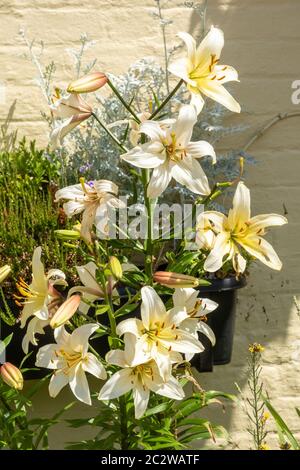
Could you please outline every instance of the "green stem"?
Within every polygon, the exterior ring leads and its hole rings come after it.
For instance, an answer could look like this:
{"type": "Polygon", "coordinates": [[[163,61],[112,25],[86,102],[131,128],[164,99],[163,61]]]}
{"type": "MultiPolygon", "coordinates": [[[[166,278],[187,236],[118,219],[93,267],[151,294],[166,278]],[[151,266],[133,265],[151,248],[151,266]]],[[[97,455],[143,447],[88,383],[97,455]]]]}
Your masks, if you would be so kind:
{"type": "Polygon", "coordinates": [[[98,117],[93,111],[92,115],[94,118],[98,123],[112,139],[119,147],[125,154],[126,152],[127,154],[128,150],[119,140],[105,125],[98,117]]]}
{"type": "Polygon", "coordinates": [[[163,21],[164,19],[162,13],[161,5],[160,0],[158,0],[157,3],[158,8],[158,12],[161,23],[161,27],[163,39],[164,54],[165,64],[165,65],[166,85],[168,94],[170,93],[169,85],[169,81],[168,62],[168,54],[167,47],[166,32],[165,30],[166,26],[163,21]]]}
{"type": "Polygon", "coordinates": [[[147,212],[147,237],[145,241],[145,271],[149,279],[149,283],[152,284],[153,254],[153,242],[152,238],[153,226],[153,204],[151,200],[147,195],[147,188],[149,181],[149,170],[145,169],[142,169],[142,179],[144,191],[144,195],[145,205],[147,212]]]}
{"type": "Polygon", "coordinates": [[[121,441],[121,450],[128,450],[128,436],[127,419],[126,400],[124,396],[121,396],[119,399],[120,420],[121,441]]]}
{"type": "Polygon", "coordinates": [[[138,123],[140,123],[141,122],[137,115],[132,109],[130,105],[126,102],[117,89],[109,79],[108,79],[107,83],[111,89],[115,94],[123,105],[138,123]]]}
{"type": "Polygon", "coordinates": [[[165,99],[159,106],[152,114],[149,119],[151,120],[155,118],[161,111],[170,100],[176,93],[184,82],[182,79],[181,79],[174,88],[165,99]]]}

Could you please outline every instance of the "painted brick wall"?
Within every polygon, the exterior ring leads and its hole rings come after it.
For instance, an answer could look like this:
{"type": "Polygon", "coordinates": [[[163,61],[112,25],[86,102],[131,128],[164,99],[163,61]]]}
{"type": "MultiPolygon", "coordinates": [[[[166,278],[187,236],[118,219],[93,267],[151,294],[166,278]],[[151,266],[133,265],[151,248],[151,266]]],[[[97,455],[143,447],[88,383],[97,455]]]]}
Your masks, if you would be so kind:
{"type": "MultiPolygon", "coordinates": [[[[234,392],[237,381],[243,390],[246,384],[245,367],[248,343],[258,341],[265,345],[263,376],[274,404],[289,422],[294,430],[300,431],[300,421],[296,418],[294,407],[300,405],[300,364],[292,360],[293,351],[300,347],[300,320],[293,302],[293,296],[300,296],[300,248],[299,244],[300,216],[299,206],[300,196],[299,178],[300,170],[300,118],[296,117],[279,123],[249,149],[259,162],[248,170],[248,183],[252,191],[253,213],[275,212],[284,213],[284,206],[288,212],[289,226],[271,232],[270,239],[285,263],[281,273],[272,272],[260,265],[252,269],[248,287],[240,293],[233,360],[230,365],[216,367],[213,374],[201,374],[202,387],[234,392]]],[[[149,15],[154,6],[154,1],[118,0],[91,0],[87,2],[76,0],[1,0],[0,5],[0,81],[7,93],[0,96],[0,119],[4,119],[9,105],[17,98],[17,105],[14,122],[20,134],[36,139],[41,145],[47,141],[46,128],[39,114],[43,103],[40,92],[33,82],[35,68],[21,57],[25,49],[17,34],[20,27],[26,27],[29,36],[42,39],[46,45],[46,58],[54,58],[60,63],[60,84],[67,83],[71,77],[66,48],[74,46],[82,32],[87,32],[98,41],[90,56],[97,56],[99,68],[117,73],[122,72],[136,59],[146,55],[162,56],[162,45],[158,25],[149,15]]],[[[242,104],[244,114],[232,117],[232,122],[246,122],[252,125],[248,134],[278,113],[300,111],[300,107],[291,103],[291,83],[300,78],[299,44],[300,40],[300,1],[293,0],[210,0],[207,18],[209,23],[221,26],[225,33],[226,44],[223,56],[224,63],[234,64],[239,71],[241,83],[234,86],[234,94],[242,104]]],[[[245,416],[238,405],[228,407],[225,416],[218,410],[210,413],[216,421],[222,420],[232,432],[233,441],[241,448],[250,447],[245,416]]],[[[174,25],[169,28],[168,39],[172,42],[178,30],[194,32],[197,27],[197,18],[182,7],[182,1],[170,0],[167,5],[167,17],[174,19],[174,25]]],[[[56,407],[55,402],[47,398],[44,389],[36,406],[36,412],[49,412],[56,407]]],[[[70,440],[70,434],[53,431],[53,446],[61,446],[64,439],[70,440]]],[[[247,142],[247,135],[241,140],[228,139],[222,142],[222,148],[247,142]]],[[[85,408],[78,406],[78,413],[90,413],[85,408]]],[[[62,402],[68,398],[66,394],[60,398],[62,402]]]]}

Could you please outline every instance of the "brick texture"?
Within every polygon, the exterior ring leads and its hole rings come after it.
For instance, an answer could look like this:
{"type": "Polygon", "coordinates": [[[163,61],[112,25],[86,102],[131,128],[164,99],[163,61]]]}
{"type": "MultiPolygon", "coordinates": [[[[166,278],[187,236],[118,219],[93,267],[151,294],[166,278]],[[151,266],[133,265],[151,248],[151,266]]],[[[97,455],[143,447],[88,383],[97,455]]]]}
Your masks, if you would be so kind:
{"type": "MultiPolygon", "coordinates": [[[[279,123],[249,149],[259,163],[248,170],[248,184],[252,190],[253,213],[278,212],[288,211],[289,225],[280,229],[274,229],[269,238],[285,263],[281,273],[273,272],[259,265],[253,267],[247,288],[240,291],[233,359],[230,365],[216,367],[213,374],[201,374],[200,380],[204,388],[219,389],[230,392],[235,391],[234,381],[246,390],[245,367],[248,343],[258,341],[265,345],[263,377],[275,407],[281,412],[295,431],[300,432],[300,420],[296,418],[294,407],[300,405],[300,364],[292,360],[292,354],[300,345],[300,320],[293,302],[293,296],[300,296],[299,262],[300,197],[299,176],[300,172],[299,129],[300,118],[294,118],[279,123]]],[[[153,55],[163,57],[159,26],[149,15],[154,9],[155,1],[120,0],[116,1],[91,0],[87,2],[72,0],[65,2],[61,0],[6,0],[0,3],[0,82],[6,86],[6,105],[0,101],[0,119],[4,119],[9,105],[17,98],[17,107],[14,124],[21,134],[36,139],[41,145],[47,142],[46,127],[39,115],[44,102],[33,80],[35,73],[33,66],[22,58],[25,48],[16,35],[20,27],[26,27],[29,36],[42,39],[46,46],[46,58],[55,58],[59,64],[57,75],[63,85],[71,78],[66,48],[75,46],[82,32],[88,32],[90,37],[98,41],[90,56],[97,56],[99,69],[120,73],[139,57],[153,55]]],[[[207,18],[208,23],[221,26],[225,33],[224,63],[235,65],[240,74],[241,83],[233,85],[235,95],[241,103],[244,111],[243,115],[231,117],[233,122],[246,122],[250,124],[249,134],[279,112],[300,111],[300,107],[291,103],[291,83],[300,78],[299,46],[300,36],[299,22],[300,4],[298,0],[210,0],[207,18]]],[[[241,448],[249,448],[251,444],[246,430],[247,422],[240,405],[229,405],[224,416],[219,409],[208,411],[215,421],[222,420],[232,433],[232,440],[241,448]]],[[[184,29],[193,33],[197,28],[197,17],[184,8],[181,0],[169,0],[166,15],[175,21],[168,30],[168,41],[175,41],[176,32],[184,29]]],[[[43,389],[35,406],[37,414],[43,412],[51,414],[57,403],[47,398],[43,389]]],[[[64,440],[71,440],[75,435],[63,427],[60,434],[54,430],[51,435],[53,447],[62,447],[64,440]]],[[[222,149],[247,142],[245,136],[223,140],[222,149]]],[[[79,405],[76,414],[89,414],[91,410],[79,405]]],[[[276,445],[276,437],[270,434],[271,445],[276,445]]],[[[63,402],[69,397],[66,393],[57,400],[63,402]]]]}

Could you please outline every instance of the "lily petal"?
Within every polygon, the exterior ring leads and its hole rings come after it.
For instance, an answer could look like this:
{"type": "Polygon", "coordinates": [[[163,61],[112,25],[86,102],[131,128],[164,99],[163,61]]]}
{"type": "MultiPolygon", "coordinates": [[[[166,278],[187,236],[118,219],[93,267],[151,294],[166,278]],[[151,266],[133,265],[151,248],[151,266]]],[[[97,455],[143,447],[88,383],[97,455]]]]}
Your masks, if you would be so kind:
{"type": "Polygon", "coordinates": [[[196,160],[188,156],[173,166],[171,170],[173,178],[178,182],[184,186],[185,186],[191,191],[197,194],[206,195],[210,194],[210,190],[208,180],[206,175],[202,169],[200,165],[196,160]]]}
{"type": "Polygon", "coordinates": [[[98,398],[100,400],[111,400],[117,398],[122,395],[128,392],[133,388],[134,384],[134,377],[130,368],[126,368],[128,369],[123,369],[113,374],[111,378],[106,382],[100,391],[98,398]]]}
{"type": "Polygon", "coordinates": [[[143,324],[146,329],[150,329],[151,325],[158,321],[161,322],[166,315],[166,309],[161,299],[152,287],[146,286],[141,289],[142,306],[141,304],[141,316],[143,324]]]}
{"type": "Polygon", "coordinates": [[[81,363],[69,370],[69,384],[72,391],[76,398],[80,401],[87,404],[87,405],[91,405],[91,399],[89,387],[87,379],[84,371],[82,367],[81,363]]]}
{"type": "Polygon", "coordinates": [[[94,354],[88,352],[85,357],[83,362],[82,363],[82,367],[85,372],[88,372],[94,376],[100,379],[104,380],[107,378],[107,374],[104,367],[94,354]]]}

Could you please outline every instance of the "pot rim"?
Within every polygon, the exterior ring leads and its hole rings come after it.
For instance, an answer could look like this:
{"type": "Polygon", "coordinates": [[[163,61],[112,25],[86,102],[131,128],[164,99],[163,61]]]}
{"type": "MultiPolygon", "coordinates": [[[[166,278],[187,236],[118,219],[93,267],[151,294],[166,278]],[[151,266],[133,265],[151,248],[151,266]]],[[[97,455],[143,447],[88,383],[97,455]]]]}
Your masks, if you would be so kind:
{"type": "Polygon", "coordinates": [[[231,276],[232,277],[226,277],[222,279],[208,279],[208,281],[212,284],[208,286],[200,286],[196,289],[203,293],[229,291],[236,290],[245,287],[247,284],[247,280],[246,276],[242,276],[237,279],[235,277],[231,276]]]}

